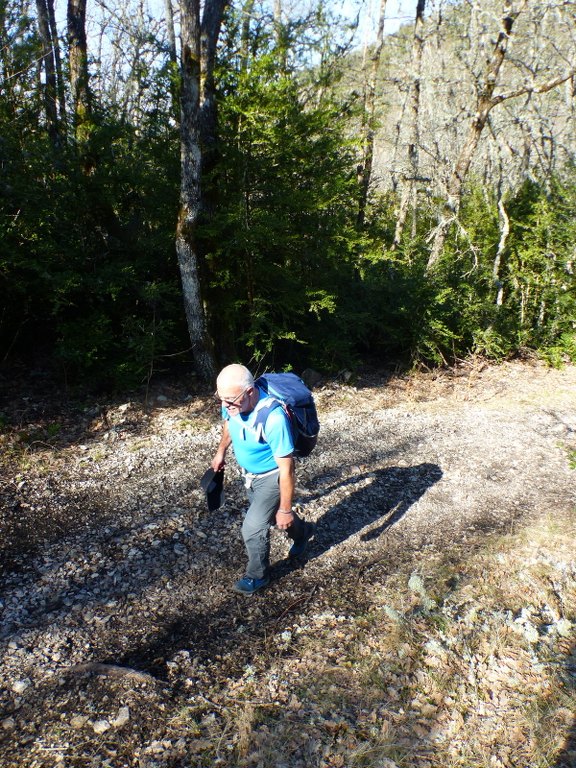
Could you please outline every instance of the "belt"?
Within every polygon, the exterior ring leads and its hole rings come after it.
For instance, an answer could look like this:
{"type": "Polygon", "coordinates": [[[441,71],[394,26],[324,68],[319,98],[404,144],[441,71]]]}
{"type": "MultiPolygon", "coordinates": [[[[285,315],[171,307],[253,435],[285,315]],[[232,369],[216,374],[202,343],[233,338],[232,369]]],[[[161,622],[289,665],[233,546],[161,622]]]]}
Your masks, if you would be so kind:
{"type": "Polygon", "coordinates": [[[265,477],[273,474],[279,472],[279,468],[278,467],[274,469],[263,473],[251,473],[243,469],[242,472],[243,476],[250,479],[265,477]]]}

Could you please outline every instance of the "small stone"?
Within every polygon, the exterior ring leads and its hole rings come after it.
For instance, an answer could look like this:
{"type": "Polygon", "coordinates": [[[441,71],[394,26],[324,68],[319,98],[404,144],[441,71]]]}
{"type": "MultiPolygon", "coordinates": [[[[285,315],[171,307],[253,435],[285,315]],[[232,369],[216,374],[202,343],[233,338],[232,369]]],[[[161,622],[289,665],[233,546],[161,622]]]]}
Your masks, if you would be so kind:
{"type": "Polygon", "coordinates": [[[117,716],[111,723],[114,728],[121,728],[129,722],[130,718],[130,713],[128,707],[121,707],[118,712],[117,716]]]}
{"type": "Polygon", "coordinates": [[[70,725],[76,730],[80,730],[85,726],[88,721],[88,717],[86,716],[77,715],[71,718],[70,725]]]}
{"type": "Polygon", "coordinates": [[[100,734],[104,733],[112,727],[109,721],[105,719],[101,720],[95,721],[92,725],[93,729],[96,734],[100,734]]]}
{"type": "Polygon", "coordinates": [[[527,621],[523,628],[524,632],[524,635],[529,643],[536,643],[539,639],[539,635],[538,631],[534,625],[527,621]]]}
{"type": "Polygon", "coordinates": [[[12,686],[12,690],[17,694],[22,694],[26,689],[30,687],[31,683],[28,679],[23,680],[15,681],[12,686]]]}
{"type": "Polygon", "coordinates": [[[4,731],[10,732],[14,731],[16,728],[16,722],[13,717],[9,717],[2,721],[2,727],[4,731]]]}
{"type": "Polygon", "coordinates": [[[556,623],[556,628],[559,635],[564,638],[571,638],[574,630],[574,626],[569,620],[565,619],[561,619],[556,623]]]}

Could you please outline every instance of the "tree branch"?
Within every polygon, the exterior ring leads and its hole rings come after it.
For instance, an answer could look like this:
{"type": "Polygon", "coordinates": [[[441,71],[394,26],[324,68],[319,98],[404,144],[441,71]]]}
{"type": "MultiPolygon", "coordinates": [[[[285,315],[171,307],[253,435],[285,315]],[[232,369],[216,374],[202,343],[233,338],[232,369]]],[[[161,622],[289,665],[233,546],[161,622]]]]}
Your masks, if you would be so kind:
{"type": "Polygon", "coordinates": [[[504,101],[521,96],[526,94],[545,93],[562,84],[576,75],[576,68],[573,68],[567,72],[552,79],[547,82],[539,85],[528,86],[493,97],[490,104],[490,109],[504,101]]]}

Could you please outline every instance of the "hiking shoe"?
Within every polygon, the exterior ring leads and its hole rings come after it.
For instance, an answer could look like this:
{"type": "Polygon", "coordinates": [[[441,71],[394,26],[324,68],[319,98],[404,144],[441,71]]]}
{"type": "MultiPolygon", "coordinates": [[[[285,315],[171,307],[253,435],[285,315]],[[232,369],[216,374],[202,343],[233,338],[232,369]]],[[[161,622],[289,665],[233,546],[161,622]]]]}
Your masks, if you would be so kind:
{"type": "Polygon", "coordinates": [[[244,577],[236,582],[233,588],[236,592],[246,595],[252,595],[257,591],[265,587],[269,584],[270,580],[268,577],[257,579],[246,577],[244,577]]]}
{"type": "Polygon", "coordinates": [[[311,523],[305,523],[305,532],[302,539],[293,543],[289,551],[289,560],[303,556],[306,552],[308,547],[309,541],[315,533],[315,526],[311,523]]]}

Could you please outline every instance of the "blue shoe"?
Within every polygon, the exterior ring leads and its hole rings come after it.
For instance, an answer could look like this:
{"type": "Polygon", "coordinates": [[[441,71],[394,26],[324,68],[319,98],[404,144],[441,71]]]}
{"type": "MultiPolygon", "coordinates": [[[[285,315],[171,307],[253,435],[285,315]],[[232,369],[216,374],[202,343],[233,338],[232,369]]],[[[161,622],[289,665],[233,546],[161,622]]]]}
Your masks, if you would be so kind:
{"type": "Polygon", "coordinates": [[[294,559],[303,556],[307,551],[309,542],[315,531],[315,526],[311,523],[305,523],[305,530],[303,538],[299,541],[295,541],[291,547],[288,555],[289,559],[294,559]]]}
{"type": "Polygon", "coordinates": [[[257,591],[265,587],[269,584],[270,580],[268,577],[257,579],[246,577],[244,577],[236,582],[233,588],[236,592],[246,595],[252,595],[257,591]]]}

